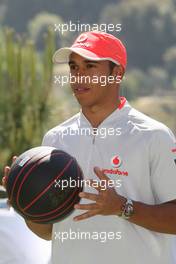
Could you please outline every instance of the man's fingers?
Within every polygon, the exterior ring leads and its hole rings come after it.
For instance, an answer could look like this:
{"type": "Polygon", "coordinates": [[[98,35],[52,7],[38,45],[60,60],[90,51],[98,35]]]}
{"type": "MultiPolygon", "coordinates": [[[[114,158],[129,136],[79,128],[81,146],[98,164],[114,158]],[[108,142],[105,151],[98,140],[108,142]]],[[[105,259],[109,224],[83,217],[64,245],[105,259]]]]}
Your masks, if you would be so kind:
{"type": "MultiPolygon", "coordinates": [[[[6,189],[6,184],[8,176],[10,171],[10,167],[9,166],[5,166],[4,169],[4,174],[2,180],[2,184],[6,189]]],[[[17,157],[18,156],[13,156],[12,159],[12,163],[16,161],[17,157]]]]}
{"type": "Polygon", "coordinates": [[[101,168],[95,167],[94,166],[94,171],[96,175],[97,175],[100,180],[107,180],[108,182],[109,178],[99,169],[101,168]]]}
{"type": "Polygon", "coordinates": [[[80,192],[79,195],[79,197],[87,199],[94,201],[98,201],[99,195],[91,193],[84,192],[80,192]]]}
{"type": "Polygon", "coordinates": [[[89,218],[98,214],[97,211],[98,210],[91,210],[93,211],[88,211],[85,213],[81,215],[77,216],[73,218],[74,221],[78,221],[83,220],[89,218]]]}
{"type": "Polygon", "coordinates": [[[13,161],[14,163],[17,158],[17,156],[13,156],[12,159],[12,163],[13,161]]]}
{"type": "Polygon", "coordinates": [[[10,169],[10,167],[9,166],[5,166],[4,171],[4,177],[8,177],[10,169]]]}
{"type": "Polygon", "coordinates": [[[92,210],[99,209],[98,205],[95,203],[91,203],[93,204],[75,204],[74,207],[75,209],[86,210],[92,210]]]}
{"type": "Polygon", "coordinates": [[[9,166],[5,166],[4,171],[4,175],[2,179],[2,184],[6,189],[6,185],[8,174],[9,176],[10,167],[9,166]]]}
{"type": "Polygon", "coordinates": [[[99,193],[101,191],[101,187],[99,182],[96,181],[91,179],[90,182],[90,186],[97,190],[99,193]]]}
{"type": "Polygon", "coordinates": [[[5,189],[6,187],[7,177],[3,177],[2,180],[2,184],[5,189]]]}

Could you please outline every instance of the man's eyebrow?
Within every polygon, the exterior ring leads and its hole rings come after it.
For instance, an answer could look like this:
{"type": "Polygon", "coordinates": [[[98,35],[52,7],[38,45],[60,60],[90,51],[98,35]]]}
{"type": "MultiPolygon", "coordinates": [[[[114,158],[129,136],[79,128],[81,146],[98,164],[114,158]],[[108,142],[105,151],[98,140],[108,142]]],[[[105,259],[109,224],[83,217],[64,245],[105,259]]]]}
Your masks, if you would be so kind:
{"type": "Polygon", "coordinates": [[[72,59],[72,62],[71,59],[68,63],[70,66],[70,64],[74,64],[75,63],[72,59]]]}
{"type": "Polygon", "coordinates": [[[98,64],[100,62],[98,61],[86,60],[83,61],[86,63],[94,63],[98,64]]]}
{"type": "MultiPolygon", "coordinates": [[[[99,62],[99,61],[85,60],[83,61],[86,63],[93,63],[98,64],[99,62]]],[[[75,64],[77,63],[73,60],[71,60],[67,63],[70,65],[71,64],[75,64]]]]}

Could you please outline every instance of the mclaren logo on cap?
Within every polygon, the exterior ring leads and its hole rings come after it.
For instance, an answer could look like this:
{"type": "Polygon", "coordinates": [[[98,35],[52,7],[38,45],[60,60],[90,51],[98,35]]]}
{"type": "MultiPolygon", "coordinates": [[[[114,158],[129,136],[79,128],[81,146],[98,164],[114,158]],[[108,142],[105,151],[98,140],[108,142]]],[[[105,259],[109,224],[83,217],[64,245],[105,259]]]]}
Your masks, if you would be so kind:
{"type": "Polygon", "coordinates": [[[122,164],[122,160],[120,156],[118,155],[116,155],[112,157],[110,163],[111,161],[111,166],[114,168],[106,169],[107,168],[103,169],[103,172],[106,174],[111,174],[111,175],[113,174],[119,176],[128,176],[128,171],[120,169],[119,168],[122,164]]]}
{"type": "Polygon", "coordinates": [[[87,35],[85,34],[80,35],[77,39],[76,42],[80,42],[78,43],[83,42],[87,40],[87,35]]]}

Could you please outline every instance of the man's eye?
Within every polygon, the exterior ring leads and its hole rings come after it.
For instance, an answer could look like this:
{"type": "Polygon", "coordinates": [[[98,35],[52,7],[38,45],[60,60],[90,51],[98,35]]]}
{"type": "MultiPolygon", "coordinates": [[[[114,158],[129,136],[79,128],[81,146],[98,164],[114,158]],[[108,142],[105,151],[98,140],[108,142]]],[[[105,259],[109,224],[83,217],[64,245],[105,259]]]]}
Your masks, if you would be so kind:
{"type": "Polygon", "coordinates": [[[96,66],[93,64],[87,64],[87,68],[92,68],[96,66]]]}
{"type": "Polygon", "coordinates": [[[70,65],[70,69],[73,70],[77,69],[76,68],[76,65],[70,65]]]}

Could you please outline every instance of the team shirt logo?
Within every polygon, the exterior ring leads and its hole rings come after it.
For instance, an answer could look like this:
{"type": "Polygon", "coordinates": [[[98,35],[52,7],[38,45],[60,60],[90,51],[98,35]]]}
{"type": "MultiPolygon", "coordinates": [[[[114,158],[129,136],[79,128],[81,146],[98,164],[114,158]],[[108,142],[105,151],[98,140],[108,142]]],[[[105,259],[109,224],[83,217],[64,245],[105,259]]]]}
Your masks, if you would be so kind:
{"type": "Polygon", "coordinates": [[[87,39],[87,35],[85,34],[81,34],[83,35],[80,35],[76,41],[77,42],[81,43],[79,42],[85,42],[87,39]]]}
{"type": "Polygon", "coordinates": [[[120,156],[115,156],[111,158],[111,165],[115,168],[119,168],[122,164],[122,158],[121,160],[120,156]]]}
{"type": "Polygon", "coordinates": [[[110,169],[103,169],[103,173],[107,174],[111,174],[121,176],[128,176],[128,171],[124,170],[120,170],[119,168],[121,167],[123,162],[120,156],[118,155],[116,155],[112,157],[110,161],[111,167],[114,167],[110,169]]]}

